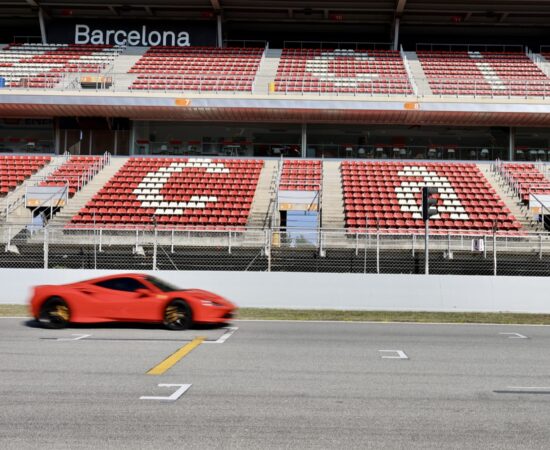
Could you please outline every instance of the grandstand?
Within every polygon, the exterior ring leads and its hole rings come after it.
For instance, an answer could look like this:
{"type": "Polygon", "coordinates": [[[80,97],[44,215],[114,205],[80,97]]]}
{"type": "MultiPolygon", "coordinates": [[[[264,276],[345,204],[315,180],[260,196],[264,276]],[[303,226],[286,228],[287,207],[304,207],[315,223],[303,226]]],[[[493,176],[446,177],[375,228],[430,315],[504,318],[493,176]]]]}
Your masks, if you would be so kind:
{"type": "Polygon", "coordinates": [[[546,274],[549,248],[550,180],[547,162],[550,158],[550,54],[545,47],[546,11],[535,17],[524,6],[507,6],[488,0],[444,6],[439,2],[381,1],[377,8],[364,2],[331,3],[279,9],[267,2],[201,0],[185,6],[170,1],[144,7],[130,1],[114,6],[102,0],[85,1],[64,10],[54,1],[44,0],[37,7],[42,18],[29,27],[24,17],[36,18],[37,12],[24,0],[13,2],[23,34],[16,32],[0,12],[2,47],[0,54],[0,166],[1,218],[7,252],[0,256],[0,266],[63,266],[155,268],[198,268],[207,261],[210,269],[419,273],[424,241],[430,235],[434,268],[444,273],[522,274],[517,264],[529,262],[535,275],[546,274]],[[429,235],[425,232],[421,193],[424,187],[435,188],[436,212],[429,221],[429,235]]]}

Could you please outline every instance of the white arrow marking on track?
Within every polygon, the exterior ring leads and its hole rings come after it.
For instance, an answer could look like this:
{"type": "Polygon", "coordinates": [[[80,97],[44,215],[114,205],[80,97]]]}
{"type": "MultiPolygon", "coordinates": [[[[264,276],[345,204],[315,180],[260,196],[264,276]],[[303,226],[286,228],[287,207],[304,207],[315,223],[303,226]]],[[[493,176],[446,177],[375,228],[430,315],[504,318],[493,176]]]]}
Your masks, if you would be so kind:
{"type": "Polygon", "coordinates": [[[189,384],[158,384],[159,387],[180,387],[173,394],[167,397],[159,396],[141,396],[139,400],[148,400],[171,401],[176,401],[193,385],[189,384]]]}
{"type": "Polygon", "coordinates": [[[56,340],[61,341],[75,341],[79,340],[84,339],[91,336],[90,334],[72,334],[72,336],[77,336],[73,338],[59,338],[56,340]]]}
{"type": "Polygon", "coordinates": [[[511,339],[528,339],[528,337],[524,335],[518,333],[506,332],[501,332],[500,335],[508,335],[508,338],[511,339]]]}
{"type": "Polygon", "coordinates": [[[409,359],[405,352],[401,350],[379,350],[380,353],[385,352],[389,352],[396,353],[396,355],[381,355],[382,360],[383,359],[409,359]]]}
{"type": "Polygon", "coordinates": [[[204,344],[208,343],[211,344],[221,344],[223,343],[236,332],[239,328],[237,327],[228,327],[226,332],[219,338],[215,341],[203,341],[204,344]]]}

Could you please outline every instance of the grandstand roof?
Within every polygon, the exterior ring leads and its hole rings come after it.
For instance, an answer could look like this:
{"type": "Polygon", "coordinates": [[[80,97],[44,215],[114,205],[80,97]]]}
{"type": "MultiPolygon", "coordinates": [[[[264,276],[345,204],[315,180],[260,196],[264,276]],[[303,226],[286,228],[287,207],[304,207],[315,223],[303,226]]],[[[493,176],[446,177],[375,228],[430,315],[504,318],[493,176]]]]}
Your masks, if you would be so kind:
{"type": "Polygon", "coordinates": [[[296,22],[329,23],[341,23],[392,24],[397,16],[403,25],[441,25],[450,23],[469,26],[520,26],[525,25],[550,26],[550,0],[394,0],[355,0],[329,1],[321,0],[299,1],[282,0],[278,1],[256,0],[160,0],[153,2],[149,0],[49,0],[4,0],[0,9],[0,17],[12,19],[16,17],[35,17],[40,7],[49,18],[132,18],[211,19],[220,13],[224,20],[237,22],[253,20],[257,21],[291,23],[296,22]]]}

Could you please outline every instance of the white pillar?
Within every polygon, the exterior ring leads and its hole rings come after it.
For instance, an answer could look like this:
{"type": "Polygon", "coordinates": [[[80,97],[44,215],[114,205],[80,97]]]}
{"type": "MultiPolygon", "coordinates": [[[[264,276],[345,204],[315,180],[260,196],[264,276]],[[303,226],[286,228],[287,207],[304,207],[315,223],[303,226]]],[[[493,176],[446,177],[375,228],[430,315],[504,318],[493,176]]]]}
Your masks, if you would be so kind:
{"type": "Polygon", "coordinates": [[[38,13],[39,23],[41,34],[42,44],[47,44],[47,40],[46,29],[45,25],[44,16],[42,8],[39,8],[38,13]]]}
{"type": "Polygon", "coordinates": [[[304,158],[307,156],[307,124],[303,122],[301,129],[301,157],[304,158]]]}
{"type": "Polygon", "coordinates": [[[399,33],[400,23],[400,19],[397,17],[394,22],[393,39],[393,50],[398,50],[399,48],[399,33]]]}
{"type": "Polygon", "coordinates": [[[218,14],[217,17],[217,46],[221,48],[223,46],[222,25],[222,19],[221,14],[218,14]]]}
{"type": "Polygon", "coordinates": [[[510,126],[509,131],[509,153],[508,158],[510,161],[514,160],[515,139],[515,128],[510,126]]]}

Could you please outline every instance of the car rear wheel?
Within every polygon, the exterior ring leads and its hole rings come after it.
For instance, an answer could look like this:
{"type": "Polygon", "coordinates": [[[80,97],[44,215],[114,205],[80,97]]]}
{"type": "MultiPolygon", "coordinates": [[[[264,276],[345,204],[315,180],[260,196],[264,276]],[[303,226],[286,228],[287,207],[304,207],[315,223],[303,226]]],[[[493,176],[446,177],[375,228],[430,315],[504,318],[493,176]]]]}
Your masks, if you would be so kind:
{"type": "Polygon", "coordinates": [[[66,327],[69,323],[70,319],[70,311],[66,302],[62,299],[58,297],[52,297],[44,302],[44,303],[40,310],[39,321],[46,328],[58,329],[66,327]]]}
{"type": "Polygon", "coordinates": [[[192,311],[188,304],[182,300],[174,300],[166,306],[164,314],[164,325],[171,330],[184,330],[189,328],[192,323],[192,311]]]}

